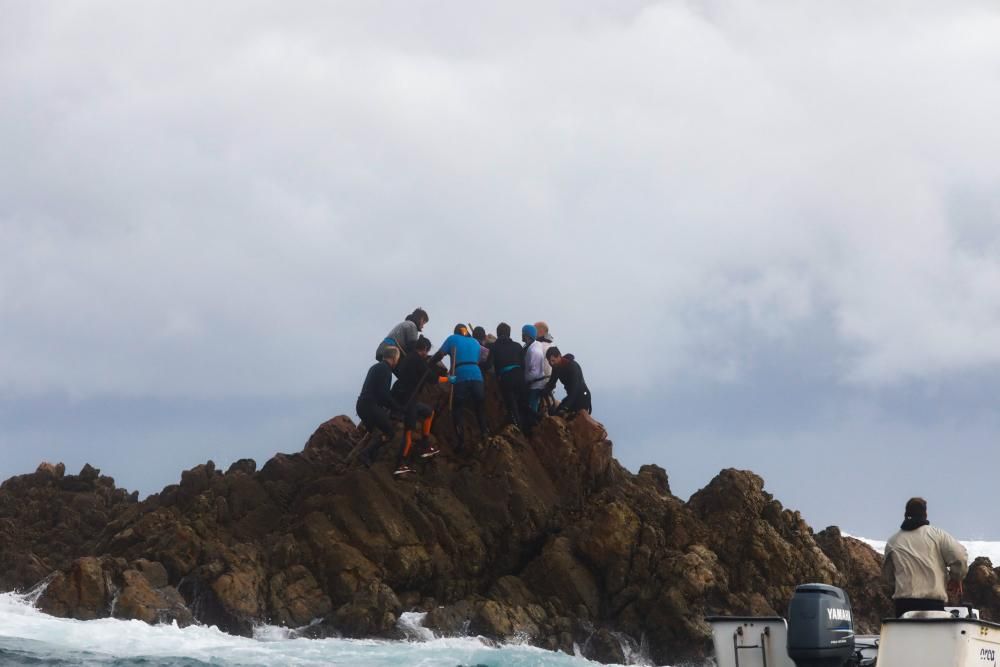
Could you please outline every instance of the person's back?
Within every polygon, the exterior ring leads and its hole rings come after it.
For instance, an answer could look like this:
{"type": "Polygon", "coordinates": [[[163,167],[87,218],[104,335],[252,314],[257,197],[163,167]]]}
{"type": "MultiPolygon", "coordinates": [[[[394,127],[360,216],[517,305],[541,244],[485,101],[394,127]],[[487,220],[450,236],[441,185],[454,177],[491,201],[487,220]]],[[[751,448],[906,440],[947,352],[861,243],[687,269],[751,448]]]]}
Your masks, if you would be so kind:
{"type": "Polygon", "coordinates": [[[951,590],[961,590],[961,582],[968,570],[968,561],[966,549],[947,532],[928,523],[926,516],[926,501],[920,498],[913,498],[907,503],[905,519],[900,530],[887,541],[883,566],[883,576],[894,588],[893,598],[896,605],[896,615],[900,616],[907,611],[924,610],[942,610],[951,590]]]}
{"type": "Polygon", "coordinates": [[[531,434],[533,423],[529,415],[527,390],[524,380],[524,371],[523,364],[524,348],[510,337],[510,326],[506,323],[500,323],[497,328],[497,336],[492,346],[491,357],[492,364],[511,423],[527,435],[531,434]]]}
{"type": "Polygon", "coordinates": [[[511,339],[509,335],[505,337],[498,337],[496,341],[493,345],[492,358],[494,369],[497,376],[500,377],[510,372],[516,372],[520,374],[523,380],[523,369],[522,364],[523,350],[522,345],[511,339]]]}
{"type": "Polygon", "coordinates": [[[468,336],[453,334],[444,341],[440,349],[445,354],[453,355],[455,366],[455,373],[458,383],[470,381],[482,382],[483,378],[479,364],[482,347],[476,340],[468,336]]]}
{"type": "Polygon", "coordinates": [[[393,327],[376,349],[375,359],[380,361],[384,350],[390,346],[399,348],[403,354],[409,354],[412,350],[413,346],[419,338],[424,325],[429,321],[426,311],[418,307],[401,322],[393,327]]]}
{"type": "Polygon", "coordinates": [[[462,450],[464,443],[464,426],[463,407],[468,402],[472,403],[483,440],[489,437],[484,410],[485,396],[483,372],[480,367],[480,356],[482,348],[478,341],[468,335],[468,327],[460,323],[456,325],[453,334],[446,339],[431,360],[431,364],[436,364],[446,355],[450,355],[454,366],[454,374],[448,378],[454,385],[453,395],[454,403],[451,415],[456,435],[456,451],[462,450]]]}

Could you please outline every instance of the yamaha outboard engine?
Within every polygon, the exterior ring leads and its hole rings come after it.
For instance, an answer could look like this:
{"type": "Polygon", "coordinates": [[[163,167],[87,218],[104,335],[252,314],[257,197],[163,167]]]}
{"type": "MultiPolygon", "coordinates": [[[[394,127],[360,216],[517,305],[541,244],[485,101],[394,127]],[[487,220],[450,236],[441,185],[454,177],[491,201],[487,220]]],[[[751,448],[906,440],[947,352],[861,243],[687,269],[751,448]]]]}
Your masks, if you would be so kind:
{"type": "Polygon", "coordinates": [[[840,667],[853,657],[855,645],[853,623],[850,602],[846,592],[839,588],[823,584],[805,584],[797,587],[789,605],[788,620],[787,653],[797,667],[840,667]]]}

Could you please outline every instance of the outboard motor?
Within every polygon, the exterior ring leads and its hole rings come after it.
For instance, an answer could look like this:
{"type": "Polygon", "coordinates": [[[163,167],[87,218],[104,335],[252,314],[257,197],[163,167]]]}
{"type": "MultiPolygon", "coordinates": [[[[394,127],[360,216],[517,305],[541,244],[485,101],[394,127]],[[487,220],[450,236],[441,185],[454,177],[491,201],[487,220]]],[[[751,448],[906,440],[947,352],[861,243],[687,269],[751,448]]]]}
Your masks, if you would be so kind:
{"type": "Polygon", "coordinates": [[[788,620],[787,653],[797,667],[841,667],[855,655],[855,643],[851,605],[846,592],[839,588],[823,584],[805,584],[797,587],[789,605],[788,620]]]}

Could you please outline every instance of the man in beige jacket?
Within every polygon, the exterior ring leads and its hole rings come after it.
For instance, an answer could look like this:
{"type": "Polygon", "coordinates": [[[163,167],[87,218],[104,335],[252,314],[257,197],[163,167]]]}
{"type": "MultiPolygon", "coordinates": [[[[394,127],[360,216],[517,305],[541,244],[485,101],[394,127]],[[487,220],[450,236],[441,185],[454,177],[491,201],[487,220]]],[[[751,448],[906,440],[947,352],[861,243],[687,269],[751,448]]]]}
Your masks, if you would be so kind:
{"type": "Polygon", "coordinates": [[[951,592],[961,597],[963,580],[968,570],[968,557],[965,547],[944,530],[930,525],[927,519],[927,504],[923,498],[911,498],[906,504],[904,521],[901,526],[901,530],[891,537],[886,544],[883,565],[883,578],[894,586],[893,598],[897,618],[909,611],[926,610],[943,610],[951,592]]]}

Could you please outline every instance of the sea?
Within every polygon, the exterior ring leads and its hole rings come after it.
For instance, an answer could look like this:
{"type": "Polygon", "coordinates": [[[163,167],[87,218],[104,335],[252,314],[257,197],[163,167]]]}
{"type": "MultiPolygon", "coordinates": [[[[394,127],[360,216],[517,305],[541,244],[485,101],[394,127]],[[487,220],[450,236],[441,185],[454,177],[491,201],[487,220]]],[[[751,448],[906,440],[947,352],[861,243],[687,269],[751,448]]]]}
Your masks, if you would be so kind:
{"type": "MultiPolygon", "coordinates": [[[[27,593],[0,593],[0,667],[36,666],[95,667],[249,667],[253,666],[436,667],[590,667],[601,664],[583,658],[578,647],[575,655],[548,651],[517,642],[498,645],[479,637],[442,638],[436,636],[422,624],[424,615],[416,612],[403,613],[398,624],[406,640],[307,639],[286,628],[260,625],[251,638],[230,635],[206,626],[149,625],[142,622],[111,619],[79,621],[51,617],[36,610],[34,603],[42,591],[38,589],[27,593]]],[[[978,556],[989,556],[994,564],[1000,564],[1000,542],[966,541],[971,560],[978,556]]],[[[632,665],[653,665],[641,650],[622,644],[632,665]]],[[[881,551],[885,542],[860,538],[881,551]]]]}

